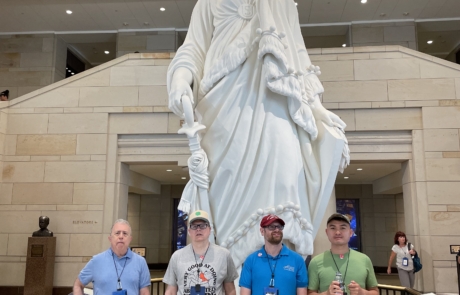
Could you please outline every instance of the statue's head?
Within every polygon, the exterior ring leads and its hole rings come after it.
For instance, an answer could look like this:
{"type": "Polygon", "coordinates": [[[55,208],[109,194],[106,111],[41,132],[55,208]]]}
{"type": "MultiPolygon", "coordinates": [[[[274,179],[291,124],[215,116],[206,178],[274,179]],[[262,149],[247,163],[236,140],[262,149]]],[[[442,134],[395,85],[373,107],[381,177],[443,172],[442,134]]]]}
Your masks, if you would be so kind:
{"type": "Polygon", "coordinates": [[[46,229],[49,224],[49,217],[45,216],[40,216],[39,219],[39,226],[41,230],[46,229]]]}

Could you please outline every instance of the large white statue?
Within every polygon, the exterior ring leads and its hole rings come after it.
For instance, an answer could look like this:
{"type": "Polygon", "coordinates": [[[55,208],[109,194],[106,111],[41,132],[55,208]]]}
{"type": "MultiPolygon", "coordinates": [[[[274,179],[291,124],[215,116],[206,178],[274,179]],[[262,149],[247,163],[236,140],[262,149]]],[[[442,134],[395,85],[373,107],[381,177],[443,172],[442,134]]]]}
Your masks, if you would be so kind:
{"type": "MultiPolygon", "coordinates": [[[[339,117],[325,109],[320,102],[320,96],[324,90],[318,78],[319,68],[312,65],[302,38],[295,3],[291,0],[198,0],[193,12],[186,40],[179,49],[168,70],[169,108],[178,115],[184,117],[183,98],[190,97],[194,104],[196,117],[206,128],[201,135],[201,150],[196,137],[192,156],[189,161],[191,180],[184,191],[179,209],[189,212],[199,209],[204,209],[211,213],[216,242],[230,250],[236,265],[240,266],[248,255],[264,243],[259,231],[259,221],[265,213],[275,213],[285,221],[284,238],[294,245],[297,252],[303,255],[312,254],[314,237],[321,221],[333,187],[337,171],[345,168],[349,161],[348,147],[342,130],[347,126],[339,117]]],[[[196,131],[201,128],[189,123],[188,128],[196,131]]],[[[195,138],[192,131],[188,138],[195,138]]]]}

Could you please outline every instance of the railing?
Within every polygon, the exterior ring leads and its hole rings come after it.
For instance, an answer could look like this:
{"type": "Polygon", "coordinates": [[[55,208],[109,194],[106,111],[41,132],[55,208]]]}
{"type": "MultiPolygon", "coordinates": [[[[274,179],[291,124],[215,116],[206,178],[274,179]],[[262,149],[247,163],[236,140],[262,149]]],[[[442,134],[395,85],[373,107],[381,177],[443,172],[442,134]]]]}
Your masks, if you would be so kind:
{"type": "Polygon", "coordinates": [[[416,290],[409,288],[398,286],[386,285],[382,284],[378,284],[379,291],[379,295],[421,295],[422,293],[416,290]]]}
{"type": "Polygon", "coordinates": [[[165,292],[166,288],[166,284],[161,281],[164,279],[160,278],[153,278],[151,279],[150,294],[153,295],[163,295],[165,292]]]}

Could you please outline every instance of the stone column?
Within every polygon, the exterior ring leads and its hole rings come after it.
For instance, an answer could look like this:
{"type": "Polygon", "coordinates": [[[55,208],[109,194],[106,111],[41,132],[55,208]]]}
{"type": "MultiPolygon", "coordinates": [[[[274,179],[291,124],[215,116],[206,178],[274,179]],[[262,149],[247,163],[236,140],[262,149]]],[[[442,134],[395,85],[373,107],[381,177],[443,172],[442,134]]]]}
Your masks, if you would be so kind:
{"type": "Polygon", "coordinates": [[[416,23],[413,21],[408,21],[406,22],[386,22],[378,23],[356,24],[352,24],[351,29],[351,46],[355,47],[360,46],[398,45],[412,49],[417,50],[417,46],[416,23]]]}

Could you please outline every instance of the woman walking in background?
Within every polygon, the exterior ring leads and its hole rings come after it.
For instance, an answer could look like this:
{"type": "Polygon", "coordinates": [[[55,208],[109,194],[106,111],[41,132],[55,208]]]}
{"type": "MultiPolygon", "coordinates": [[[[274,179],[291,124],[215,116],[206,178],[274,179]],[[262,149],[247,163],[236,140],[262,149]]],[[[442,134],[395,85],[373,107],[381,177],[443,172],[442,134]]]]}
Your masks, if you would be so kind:
{"type": "Polygon", "coordinates": [[[392,248],[392,252],[390,256],[388,266],[387,273],[390,274],[391,272],[391,266],[394,259],[396,256],[396,264],[401,285],[404,287],[413,288],[415,280],[415,276],[413,263],[411,255],[415,255],[414,247],[411,243],[411,249],[408,249],[407,240],[405,233],[401,231],[397,231],[395,235],[394,240],[394,244],[392,248]]]}

